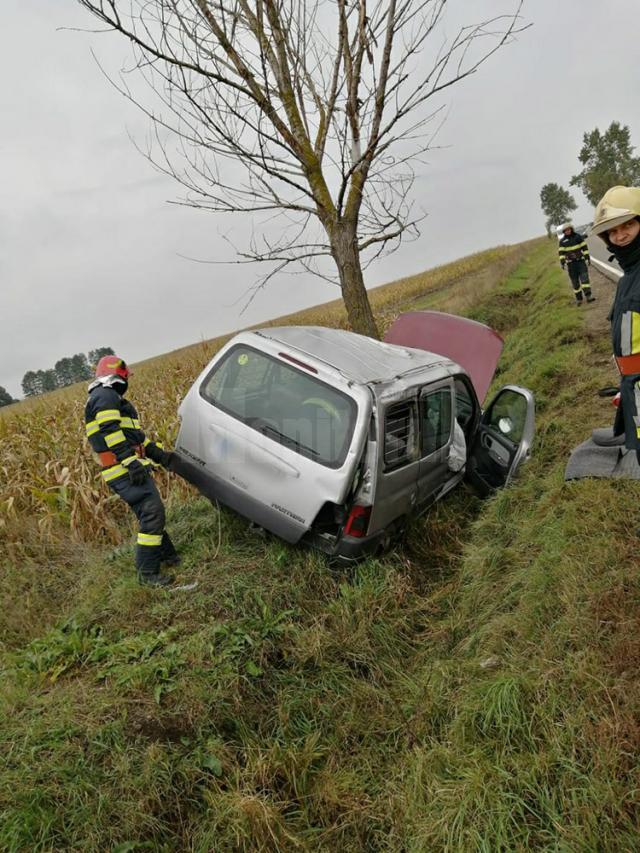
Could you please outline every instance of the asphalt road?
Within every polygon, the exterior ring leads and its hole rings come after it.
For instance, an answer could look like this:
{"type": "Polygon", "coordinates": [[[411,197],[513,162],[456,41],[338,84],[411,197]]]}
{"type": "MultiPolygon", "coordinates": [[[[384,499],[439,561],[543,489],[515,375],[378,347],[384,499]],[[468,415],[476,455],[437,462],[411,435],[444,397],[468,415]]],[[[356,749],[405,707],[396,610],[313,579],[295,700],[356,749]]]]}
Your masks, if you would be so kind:
{"type": "Polygon", "coordinates": [[[609,260],[610,254],[604,242],[597,236],[587,237],[587,240],[592,262],[606,277],[616,282],[623,273],[616,260],[609,260]]]}

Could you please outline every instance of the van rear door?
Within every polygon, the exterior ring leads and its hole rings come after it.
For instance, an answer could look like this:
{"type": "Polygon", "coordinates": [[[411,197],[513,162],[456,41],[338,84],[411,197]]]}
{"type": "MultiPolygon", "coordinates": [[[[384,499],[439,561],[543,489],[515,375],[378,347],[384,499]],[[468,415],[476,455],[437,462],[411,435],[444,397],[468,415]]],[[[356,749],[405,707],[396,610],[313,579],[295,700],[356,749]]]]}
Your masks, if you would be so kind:
{"type": "Polygon", "coordinates": [[[405,518],[415,510],[418,498],[418,479],[421,461],[419,447],[418,402],[414,391],[411,397],[403,400],[391,400],[382,403],[380,409],[378,445],[381,449],[377,463],[372,509],[368,532],[372,534],[384,529],[397,520],[405,518]]]}
{"type": "Polygon", "coordinates": [[[342,377],[318,364],[308,364],[285,352],[280,344],[270,351],[271,342],[264,342],[265,352],[241,341],[225,349],[196,383],[181,406],[182,424],[176,448],[184,463],[181,473],[208,496],[217,499],[251,520],[291,542],[298,541],[311,526],[325,502],[341,503],[353,482],[355,468],[362,451],[371,412],[370,395],[362,386],[350,385],[342,377]]]}

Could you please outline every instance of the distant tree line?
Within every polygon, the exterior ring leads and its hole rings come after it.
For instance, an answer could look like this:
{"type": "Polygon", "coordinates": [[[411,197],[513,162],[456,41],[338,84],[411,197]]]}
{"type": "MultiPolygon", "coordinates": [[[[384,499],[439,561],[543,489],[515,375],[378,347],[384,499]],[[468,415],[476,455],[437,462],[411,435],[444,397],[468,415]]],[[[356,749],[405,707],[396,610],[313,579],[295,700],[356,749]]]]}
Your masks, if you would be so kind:
{"type": "Polygon", "coordinates": [[[3,407],[9,405],[14,402],[16,402],[6,390],[3,386],[0,386],[0,407],[3,407]]]}
{"type": "MultiPolygon", "coordinates": [[[[640,157],[633,157],[634,148],[631,144],[629,127],[614,121],[604,133],[597,128],[583,134],[583,144],[578,157],[583,169],[569,180],[570,185],[580,187],[587,199],[594,207],[609,188],[616,185],[635,186],[640,185],[640,157]]],[[[552,225],[559,225],[569,218],[571,211],[576,210],[576,203],[569,191],[555,183],[550,183],[543,186],[540,193],[541,206],[546,218],[545,224],[548,235],[552,225]]]]}
{"type": "Polygon", "coordinates": [[[26,372],[22,380],[22,389],[25,397],[31,397],[89,379],[93,376],[93,366],[105,355],[115,354],[111,347],[101,347],[90,351],[87,355],[81,353],[58,360],[53,368],[35,371],[31,370],[26,372]]]}

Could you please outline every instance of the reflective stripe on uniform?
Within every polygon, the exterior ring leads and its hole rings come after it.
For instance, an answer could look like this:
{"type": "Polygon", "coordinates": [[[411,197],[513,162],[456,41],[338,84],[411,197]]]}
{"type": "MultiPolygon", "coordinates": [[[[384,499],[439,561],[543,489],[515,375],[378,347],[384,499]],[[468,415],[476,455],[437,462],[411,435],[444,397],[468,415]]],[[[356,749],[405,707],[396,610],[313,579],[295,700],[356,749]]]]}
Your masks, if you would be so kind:
{"type": "Polygon", "coordinates": [[[640,353],[640,312],[626,311],[622,314],[620,326],[620,352],[621,356],[628,356],[640,353]]]}
{"type": "Polygon", "coordinates": [[[565,252],[576,251],[580,249],[584,249],[588,251],[587,243],[583,241],[582,243],[564,246],[559,246],[559,252],[565,252]]]}
{"type": "Polygon", "coordinates": [[[116,410],[104,410],[96,415],[96,419],[86,423],[85,428],[87,437],[93,435],[99,431],[101,424],[119,420],[121,429],[133,429],[140,430],[140,420],[127,417],[120,417],[116,410]]]}
{"type": "Polygon", "coordinates": [[[631,312],[632,316],[631,323],[631,354],[640,353],[640,314],[637,312],[631,312]]]}
{"type": "Polygon", "coordinates": [[[140,430],[140,421],[137,419],[133,419],[129,417],[121,417],[120,420],[121,427],[125,429],[133,429],[140,430]]]}
{"type": "Polygon", "coordinates": [[[162,543],[162,534],[158,534],[138,533],[137,538],[137,544],[147,546],[160,546],[162,543]]]}
{"type": "Polygon", "coordinates": [[[111,448],[118,444],[126,442],[126,438],[122,430],[118,430],[104,437],[107,447],[111,448]]]}
{"type": "Polygon", "coordinates": [[[150,465],[152,460],[135,455],[127,457],[120,463],[127,468],[133,461],[137,461],[144,465],[150,465]]]}
{"type": "MultiPolygon", "coordinates": [[[[129,472],[128,468],[123,464],[117,464],[102,470],[101,474],[105,482],[108,482],[121,476],[127,475],[128,477],[129,472]]],[[[152,464],[150,460],[144,458],[134,457],[130,457],[130,459],[136,459],[144,466],[148,466],[152,464]]]]}
{"type": "Polygon", "coordinates": [[[114,409],[108,410],[97,411],[95,419],[99,425],[112,421],[120,421],[120,412],[114,409]]]}
{"type": "Polygon", "coordinates": [[[108,482],[122,476],[127,476],[128,472],[126,468],[118,464],[102,470],[102,476],[105,482],[108,482]]]}
{"type": "Polygon", "coordinates": [[[627,356],[615,356],[616,363],[622,376],[631,375],[636,375],[640,374],[640,353],[627,356]]]}

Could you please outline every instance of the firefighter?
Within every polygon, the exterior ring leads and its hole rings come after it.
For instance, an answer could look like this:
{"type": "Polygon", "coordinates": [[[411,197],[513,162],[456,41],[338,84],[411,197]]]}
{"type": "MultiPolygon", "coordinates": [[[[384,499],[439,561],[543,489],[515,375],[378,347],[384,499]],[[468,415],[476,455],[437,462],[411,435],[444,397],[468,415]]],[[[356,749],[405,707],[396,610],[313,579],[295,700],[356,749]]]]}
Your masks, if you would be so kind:
{"type": "Polygon", "coordinates": [[[640,187],[616,186],[607,191],[596,208],[591,233],[599,235],[622,268],[623,274],[618,282],[612,308],[610,314],[613,351],[621,376],[620,391],[620,405],[617,411],[614,434],[619,435],[624,432],[626,448],[635,449],[640,464],[640,187]]]}
{"type": "Polygon", "coordinates": [[[174,576],[161,573],[161,564],[172,566],[179,565],[179,557],[165,528],[165,508],[151,474],[153,466],[169,467],[172,454],[147,438],[141,428],[136,409],[124,396],[127,390],[130,372],[124,360],[115,355],[108,355],[100,359],[96,368],[94,381],[89,385],[85,411],[86,433],[91,447],[98,455],[102,468],[102,476],[109,488],[130,506],[139,521],[136,554],[136,567],[140,583],[162,588],[173,582],[174,576]]]}
{"type": "Polygon", "coordinates": [[[588,303],[595,301],[591,291],[588,268],[590,264],[590,256],[585,237],[575,232],[572,224],[568,222],[561,226],[564,235],[559,242],[559,256],[562,269],[566,267],[571,281],[577,305],[581,305],[583,301],[583,292],[588,303]]]}

